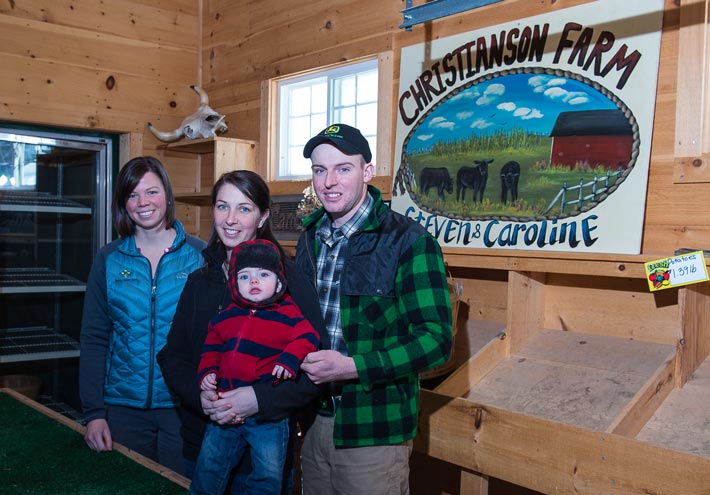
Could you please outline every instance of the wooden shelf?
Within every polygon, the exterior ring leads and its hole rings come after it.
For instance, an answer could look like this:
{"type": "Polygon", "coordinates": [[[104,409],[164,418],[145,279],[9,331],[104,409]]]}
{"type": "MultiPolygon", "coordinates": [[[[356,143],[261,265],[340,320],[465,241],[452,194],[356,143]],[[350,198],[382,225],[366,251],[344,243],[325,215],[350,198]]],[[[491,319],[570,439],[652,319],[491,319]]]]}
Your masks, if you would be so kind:
{"type": "Polygon", "coordinates": [[[710,397],[710,315],[710,283],[701,283],[652,293],[648,289],[643,263],[673,254],[635,255],[547,253],[495,250],[443,249],[450,276],[462,282],[463,332],[457,332],[454,348],[457,369],[436,383],[423,382],[422,409],[415,445],[416,451],[462,467],[462,478],[480,473],[544,493],[652,493],[672,495],[705,493],[710,482],[710,443],[706,406],[710,397]]]}
{"type": "Polygon", "coordinates": [[[211,206],[211,192],[196,192],[192,193],[175,193],[175,199],[180,202],[187,203],[194,206],[211,206]]]}
{"type": "Polygon", "coordinates": [[[458,248],[442,248],[446,264],[451,267],[479,268],[552,273],[585,274],[596,274],[601,276],[645,278],[644,263],[655,260],[673,256],[673,253],[650,254],[638,255],[550,252],[545,253],[533,251],[507,250],[493,250],[458,248]]]}
{"type": "Polygon", "coordinates": [[[177,214],[185,226],[188,233],[206,240],[210,236],[212,228],[211,213],[201,214],[204,207],[211,207],[211,189],[217,179],[224,173],[240,169],[256,171],[258,142],[249,140],[221,137],[214,138],[175,142],[162,145],[158,148],[165,152],[164,162],[170,176],[177,204],[177,214]]]}
{"type": "Polygon", "coordinates": [[[216,150],[226,146],[242,145],[247,144],[258,148],[258,142],[240,139],[223,137],[215,137],[213,138],[180,141],[158,146],[158,149],[162,149],[172,151],[193,154],[202,154],[215,153],[216,150]]]}
{"type": "Polygon", "coordinates": [[[547,329],[537,334],[523,349],[498,363],[496,367],[466,393],[465,399],[524,414],[597,431],[608,431],[636,394],[643,391],[648,380],[674,358],[675,346],[596,335],[574,333],[547,329]]]}
{"type": "Polygon", "coordinates": [[[710,459],[710,417],[708,413],[708,407],[710,403],[710,359],[706,359],[693,374],[683,388],[674,389],[652,417],[639,433],[636,438],[641,441],[693,455],[710,459]]]}

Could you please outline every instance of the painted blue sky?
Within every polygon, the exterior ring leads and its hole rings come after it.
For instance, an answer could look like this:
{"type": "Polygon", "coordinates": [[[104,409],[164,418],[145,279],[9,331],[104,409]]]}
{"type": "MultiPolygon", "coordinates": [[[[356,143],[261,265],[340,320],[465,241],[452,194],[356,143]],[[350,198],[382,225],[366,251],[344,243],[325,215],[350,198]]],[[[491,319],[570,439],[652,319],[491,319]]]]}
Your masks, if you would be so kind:
{"type": "Polygon", "coordinates": [[[468,137],[474,134],[480,135],[518,128],[549,135],[560,112],[605,109],[615,109],[616,105],[595,89],[581,82],[563,77],[548,75],[514,74],[495,78],[473,86],[448,99],[428,115],[415,131],[407,147],[413,149],[426,149],[438,141],[448,141],[468,137]]]}

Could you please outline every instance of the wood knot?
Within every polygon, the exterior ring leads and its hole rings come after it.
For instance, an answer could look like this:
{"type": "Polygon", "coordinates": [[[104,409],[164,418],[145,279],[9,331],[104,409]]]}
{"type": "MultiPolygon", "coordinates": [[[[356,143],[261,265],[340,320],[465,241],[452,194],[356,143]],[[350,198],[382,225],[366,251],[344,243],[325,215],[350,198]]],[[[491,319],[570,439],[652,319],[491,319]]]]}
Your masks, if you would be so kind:
{"type": "Polygon", "coordinates": [[[105,85],[108,90],[111,90],[115,88],[116,82],[115,78],[112,75],[108,77],[105,82],[105,85]]]}
{"type": "Polygon", "coordinates": [[[177,103],[173,100],[169,102],[169,106],[172,108],[175,108],[177,105],[177,103]]]}
{"type": "Polygon", "coordinates": [[[324,27],[329,30],[332,29],[332,22],[330,21],[328,21],[326,22],[324,27]]]}
{"type": "Polygon", "coordinates": [[[701,159],[697,158],[692,161],[692,166],[694,167],[698,167],[702,166],[703,163],[701,159]]]}

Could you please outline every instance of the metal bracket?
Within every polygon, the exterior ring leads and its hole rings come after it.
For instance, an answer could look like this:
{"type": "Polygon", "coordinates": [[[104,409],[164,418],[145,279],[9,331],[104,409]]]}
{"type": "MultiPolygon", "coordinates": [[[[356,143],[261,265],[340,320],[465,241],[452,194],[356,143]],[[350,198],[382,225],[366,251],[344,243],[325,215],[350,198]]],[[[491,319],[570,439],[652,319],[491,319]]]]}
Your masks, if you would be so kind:
{"type": "Polygon", "coordinates": [[[503,0],[435,0],[412,7],[413,0],[406,0],[406,8],[402,11],[404,22],[399,27],[411,32],[411,27],[417,24],[459,13],[502,1],[503,0]]]}

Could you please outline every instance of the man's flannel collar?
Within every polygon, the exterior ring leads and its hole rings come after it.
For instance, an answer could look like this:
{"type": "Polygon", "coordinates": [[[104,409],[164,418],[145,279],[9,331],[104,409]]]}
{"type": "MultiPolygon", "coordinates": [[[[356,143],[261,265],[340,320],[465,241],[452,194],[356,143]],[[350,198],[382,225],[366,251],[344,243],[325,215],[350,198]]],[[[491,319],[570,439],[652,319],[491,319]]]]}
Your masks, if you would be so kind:
{"type": "Polygon", "coordinates": [[[322,242],[330,247],[342,237],[349,239],[355,232],[359,231],[362,226],[365,222],[373,208],[374,204],[374,200],[368,191],[362,204],[358,209],[354,216],[339,228],[333,229],[330,217],[326,215],[320,225],[316,233],[318,237],[322,242]]]}
{"type": "MultiPolygon", "coordinates": [[[[362,230],[366,231],[374,229],[379,225],[378,219],[383,212],[383,209],[387,209],[388,207],[382,200],[382,194],[379,189],[369,184],[367,188],[368,194],[374,199],[374,205],[371,214],[371,218],[362,226],[362,230]]],[[[316,231],[326,214],[325,210],[322,206],[301,221],[304,230],[309,230],[315,227],[316,231]]]]}

